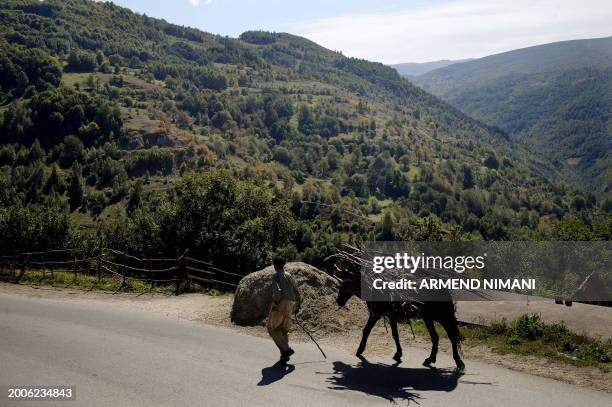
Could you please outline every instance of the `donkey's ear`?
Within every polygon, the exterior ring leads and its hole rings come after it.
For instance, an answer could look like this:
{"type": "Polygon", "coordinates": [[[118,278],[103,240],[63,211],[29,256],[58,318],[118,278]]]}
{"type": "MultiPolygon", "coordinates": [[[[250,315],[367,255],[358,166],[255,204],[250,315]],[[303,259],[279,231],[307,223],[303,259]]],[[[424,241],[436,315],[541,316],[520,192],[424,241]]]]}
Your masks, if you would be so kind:
{"type": "Polygon", "coordinates": [[[334,269],[335,269],[331,275],[330,275],[336,282],[341,283],[343,282],[343,279],[339,277],[339,273],[340,274],[342,270],[336,265],[334,265],[334,269]]]}

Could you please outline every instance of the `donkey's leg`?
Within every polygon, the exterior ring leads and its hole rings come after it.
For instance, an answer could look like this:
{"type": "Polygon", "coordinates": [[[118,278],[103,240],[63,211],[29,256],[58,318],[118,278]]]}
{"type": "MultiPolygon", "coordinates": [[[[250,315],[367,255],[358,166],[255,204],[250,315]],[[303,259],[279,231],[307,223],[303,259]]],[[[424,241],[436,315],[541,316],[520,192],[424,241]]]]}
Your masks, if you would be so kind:
{"type": "Polygon", "coordinates": [[[461,359],[459,353],[459,349],[460,339],[457,321],[455,319],[440,321],[446,331],[450,341],[451,341],[452,347],[453,358],[455,362],[457,367],[457,371],[462,372],[465,368],[465,364],[461,359]]]}
{"type": "Polygon", "coordinates": [[[423,363],[423,365],[428,367],[432,364],[435,364],[438,350],[439,336],[435,328],[433,319],[429,318],[422,318],[428,331],[432,343],[432,347],[430,355],[423,363]]]}
{"type": "Polygon", "coordinates": [[[392,336],[395,342],[396,346],[396,352],[393,358],[395,360],[400,363],[403,353],[400,342],[399,337],[398,328],[396,319],[392,317],[389,321],[391,326],[392,336]]]}
{"type": "Polygon", "coordinates": [[[375,315],[371,313],[367,322],[363,329],[363,333],[361,341],[358,349],[356,353],[357,356],[361,356],[365,350],[368,338],[370,334],[372,329],[376,323],[380,318],[380,316],[375,315]]]}

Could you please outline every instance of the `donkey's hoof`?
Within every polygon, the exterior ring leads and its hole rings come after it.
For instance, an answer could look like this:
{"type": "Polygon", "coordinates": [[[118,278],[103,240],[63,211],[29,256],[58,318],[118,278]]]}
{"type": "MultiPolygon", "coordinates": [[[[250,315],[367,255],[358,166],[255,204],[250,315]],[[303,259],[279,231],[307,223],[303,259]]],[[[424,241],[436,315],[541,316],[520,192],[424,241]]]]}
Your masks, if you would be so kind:
{"type": "Polygon", "coordinates": [[[400,353],[396,353],[393,357],[393,359],[397,362],[401,362],[402,360],[402,354],[400,353]]]}
{"type": "Polygon", "coordinates": [[[465,369],[465,364],[461,361],[457,363],[457,367],[456,367],[455,371],[457,374],[461,374],[464,373],[465,369]]]}
{"type": "Polygon", "coordinates": [[[432,364],[435,364],[436,360],[432,358],[428,358],[426,359],[425,359],[422,365],[426,367],[431,367],[432,364]]]}

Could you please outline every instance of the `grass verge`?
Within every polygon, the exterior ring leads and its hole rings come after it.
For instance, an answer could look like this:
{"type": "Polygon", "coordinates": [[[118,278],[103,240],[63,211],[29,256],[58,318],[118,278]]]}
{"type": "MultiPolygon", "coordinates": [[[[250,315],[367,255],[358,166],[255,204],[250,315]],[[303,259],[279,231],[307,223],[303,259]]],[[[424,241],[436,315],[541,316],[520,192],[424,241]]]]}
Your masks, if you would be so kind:
{"type": "MultiPolygon", "coordinates": [[[[513,354],[534,356],[582,367],[595,367],[607,373],[612,371],[612,340],[602,340],[571,332],[563,322],[555,323],[545,323],[538,314],[524,314],[512,321],[501,320],[488,326],[466,325],[460,327],[463,344],[469,347],[484,346],[499,354],[513,354]]],[[[418,320],[412,323],[412,328],[416,334],[428,337],[427,331],[422,321],[418,320]]],[[[438,333],[442,336],[446,336],[442,327],[437,325],[438,333]]]]}
{"type": "MultiPolygon", "coordinates": [[[[123,287],[121,278],[117,276],[102,276],[99,281],[96,276],[81,274],[76,275],[72,272],[56,271],[52,274],[49,270],[44,273],[38,270],[28,270],[22,276],[18,283],[24,285],[42,285],[56,287],[89,290],[116,291],[138,293],[154,293],[170,295],[174,295],[176,288],[174,284],[166,284],[157,286],[153,286],[148,282],[136,280],[127,280],[123,287]]],[[[227,295],[227,291],[212,287],[205,287],[189,282],[181,284],[181,294],[188,293],[201,293],[213,296],[218,296],[227,295]]],[[[0,281],[14,282],[15,278],[7,270],[0,270],[0,281]]]]}
{"type": "MultiPolygon", "coordinates": [[[[25,285],[43,285],[55,287],[70,288],[89,290],[120,291],[124,292],[174,294],[174,288],[169,286],[152,286],[148,283],[136,280],[128,280],[123,287],[121,278],[115,277],[105,276],[98,280],[96,276],[80,274],[76,275],[71,272],[67,272],[57,271],[52,274],[50,271],[45,272],[28,270],[21,277],[18,283],[25,285]]],[[[8,272],[3,272],[0,276],[3,281],[15,281],[8,272]]]]}

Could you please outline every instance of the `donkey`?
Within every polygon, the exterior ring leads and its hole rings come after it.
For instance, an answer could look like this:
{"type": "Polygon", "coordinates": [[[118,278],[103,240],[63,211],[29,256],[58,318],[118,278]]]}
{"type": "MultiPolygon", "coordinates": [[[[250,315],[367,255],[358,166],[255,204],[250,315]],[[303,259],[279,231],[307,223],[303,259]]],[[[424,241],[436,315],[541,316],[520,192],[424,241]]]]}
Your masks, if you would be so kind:
{"type": "MultiPolygon", "coordinates": [[[[439,336],[434,325],[434,321],[439,322],[445,330],[452,345],[453,358],[458,372],[463,372],[466,366],[459,356],[460,338],[454,304],[448,291],[444,291],[440,301],[409,301],[405,302],[393,301],[382,302],[378,301],[366,301],[369,317],[363,331],[362,339],[356,353],[359,358],[365,350],[368,338],[374,325],[382,318],[388,318],[392,335],[396,345],[396,352],[393,359],[400,363],[403,354],[399,338],[397,323],[411,318],[420,317],[424,322],[430,336],[432,344],[430,356],[423,361],[423,366],[429,367],[436,362],[436,358],[438,351],[439,336]]],[[[342,308],[353,295],[361,299],[361,286],[359,281],[337,278],[339,285],[339,289],[336,302],[342,308]]]]}

